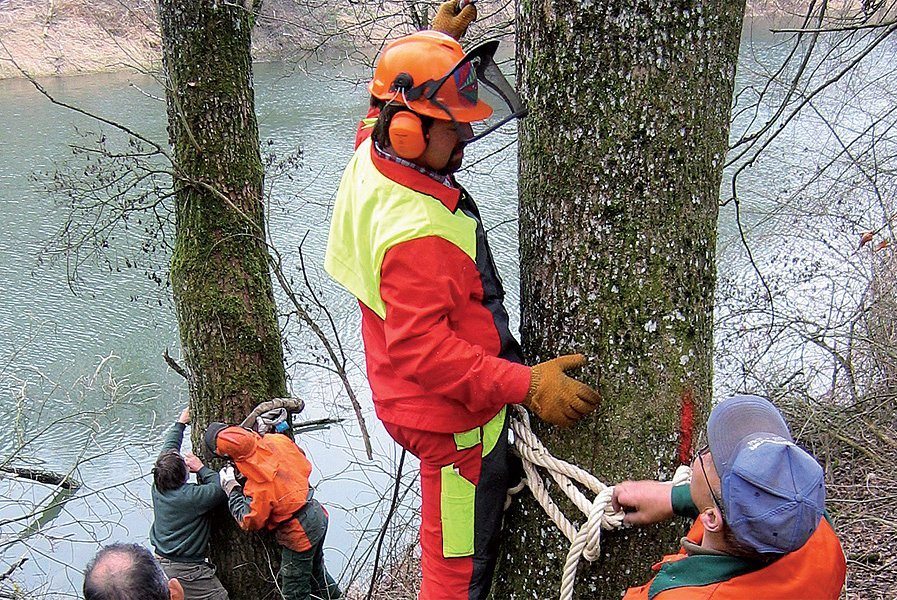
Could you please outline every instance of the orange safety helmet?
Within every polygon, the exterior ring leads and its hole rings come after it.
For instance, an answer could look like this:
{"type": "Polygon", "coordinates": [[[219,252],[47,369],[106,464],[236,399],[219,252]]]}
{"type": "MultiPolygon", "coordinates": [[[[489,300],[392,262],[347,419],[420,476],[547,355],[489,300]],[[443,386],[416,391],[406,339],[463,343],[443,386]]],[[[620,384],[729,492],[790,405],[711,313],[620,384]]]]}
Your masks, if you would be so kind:
{"type": "Polygon", "coordinates": [[[388,44],[381,53],[376,66],[373,78],[368,87],[371,94],[380,100],[401,102],[416,113],[437,119],[468,123],[486,119],[494,113],[492,107],[478,97],[477,70],[466,55],[457,40],[443,33],[431,30],[424,30],[400,38],[388,44]]]}

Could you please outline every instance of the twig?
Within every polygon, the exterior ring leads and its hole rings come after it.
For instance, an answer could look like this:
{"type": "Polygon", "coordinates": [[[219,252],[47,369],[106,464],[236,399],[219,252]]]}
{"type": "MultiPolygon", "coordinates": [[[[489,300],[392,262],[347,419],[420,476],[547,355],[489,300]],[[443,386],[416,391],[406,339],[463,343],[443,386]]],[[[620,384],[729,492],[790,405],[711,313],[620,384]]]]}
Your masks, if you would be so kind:
{"type": "Polygon", "coordinates": [[[772,29],[768,30],[772,33],[824,33],[852,31],[856,31],[868,29],[874,29],[888,27],[897,23],[897,21],[885,21],[877,23],[870,23],[859,25],[825,28],[792,28],[772,29]]]}
{"type": "Polygon", "coordinates": [[[883,430],[879,427],[870,419],[865,417],[861,417],[861,420],[868,429],[881,441],[893,448],[897,449],[897,442],[883,430]]]}
{"type": "Polygon", "coordinates": [[[169,366],[171,368],[189,382],[191,382],[192,378],[189,372],[185,369],[174,359],[170,356],[167,347],[163,354],[164,360],[169,366]]]}
{"type": "Polygon", "coordinates": [[[40,93],[44,96],[52,103],[117,129],[136,139],[143,141],[151,146],[161,155],[173,163],[168,153],[158,144],[142,135],[123,125],[85,110],[58,100],[52,95],[32,76],[20,66],[4,43],[0,39],[0,46],[9,57],[10,61],[23,77],[31,83],[36,89],[40,93]]]}
{"type": "MultiPolygon", "coordinates": [[[[319,325],[311,317],[302,305],[283,272],[281,265],[282,261],[279,252],[271,246],[272,253],[269,263],[281,288],[287,296],[296,311],[297,315],[310,327],[326,350],[348,395],[357,419],[368,459],[373,460],[373,452],[368,431],[361,407],[344,367],[344,363],[337,354],[337,349],[342,356],[342,349],[341,345],[335,348],[319,325]]],[[[301,262],[303,275],[305,275],[304,262],[301,262]]],[[[302,261],[302,254],[300,250],[300,261],[302,261]]],[[[319,306],[326,310],[323,306],[319,301],[319,306]]],[[[310,288],[309,284],[306,278],[306,285],[310,288]]],[[[339,345],[339,337],[336,341],[339,345]]]]}
{"type": "Polygon", "coordinates": [[[28,559],[27,557],[22,557],[17,561],[10,566],[3,574],[0,574],[0,581],[6,580],[13,572],[24,564],[28,559]]]}
{"type": "Polygon", "coordinates": [[[379,579],[378,571],[382,547],[386,534],[386,530],[391,520],[397,506],[397,500],[401,484],[402,472],[407,451],[403,448],[397,470],[395,480],[393,493],[389,510],[387,515],[378,533],[378,539],[370,585],[369,589],[366,596],[366,600],[371,600],[374,591],[374,587],[379,579]]]}
{"type": "Polygon", "coordinates": [[[0,472],[6,473],[27,479],[43,484],[56,485],[64,489],[75,491],[81,487],[81,483],[65,475],[49,471],[45,471],[27,468],[4,466],[0,468],[0,472]]]}
{"type": "Polygon", "coordinates": [[[880,464],[887,464],[887,461],[876,453],[850,438],[834,430],[829,433],[834,438],[842,442],[846,445],[860,452],[865,455],[874,462],[880,464]]]}

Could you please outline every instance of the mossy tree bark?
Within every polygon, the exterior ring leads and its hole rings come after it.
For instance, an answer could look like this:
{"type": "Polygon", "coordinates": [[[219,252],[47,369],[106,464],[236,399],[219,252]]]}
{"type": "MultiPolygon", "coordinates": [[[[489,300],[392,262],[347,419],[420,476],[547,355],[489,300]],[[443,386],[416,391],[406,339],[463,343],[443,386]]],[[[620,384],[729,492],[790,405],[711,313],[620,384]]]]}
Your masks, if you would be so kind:
{"type": "MultiPolygon", "coordinates": [[[[176,238],[171,267],[171,281],[184,356],[190,372],[194,447],[200,455],[202,432],[210,421],[237,423],[260,401],[286,396],[286,382],[281,339],[275,309],[266,242],[262,196],[263,174],[254,104],[250,44],[253,16],[242,3],[225,3],[208,0],[189,2],[158,0],[167,88],[169,135],[175,159],[176,238]]],[[[218,574],[233,600],[254,600],[275,595],[273,572],[279,560],[279,550],[266,537],[242,533],[224,508],[214,518],[211,557],[218,567],[218,574]]]]}
{"type": "MultiPolygon", "coordinates": [[[[625,479],[669,479],[688,448],[678,442],[682,407],[693,398],[696,424],[703,426],[712,393],[712,320],[715,277],[715,244],[722,165],[726,153],[731,100],[745,0],[616,0],[592,2],[522,0],[518,5],[518,81],[531,113],[522,123],[519,149],[522,336],[529,360],[538,361],[578,350],[592,359],[580,377],[599,386],[605,399],[598,413],[565,432],[537,422],[538,433],[555,454],[582,466],[610,485],[625,479]]],[[[505,548],[493,592],[495,598],[555,598],[569,544],[529,495],[505,515],[505,548]]],[[[605,535],[601,560],[579,570],[575,598],[617,598],[628,587],[650,578],[649,564],[675,549],[684,524],[678,521],[662,527],[628,530],[605,535]]],[[[567,502],[567,515],[576,514],[567,502]]]]}

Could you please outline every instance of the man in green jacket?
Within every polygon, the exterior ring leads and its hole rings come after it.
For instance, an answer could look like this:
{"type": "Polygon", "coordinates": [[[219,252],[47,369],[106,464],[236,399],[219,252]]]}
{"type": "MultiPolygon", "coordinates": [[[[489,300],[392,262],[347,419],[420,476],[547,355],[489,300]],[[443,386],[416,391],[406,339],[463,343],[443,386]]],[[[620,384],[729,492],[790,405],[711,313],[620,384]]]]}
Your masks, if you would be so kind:
{"type": "Polygon", "coordinates": [[[228,600],[228,594],[215,575],[215,568],[207,559],[210,531],[210,512],[228,500],[219,483],[219,473],[203,465],[199,458],[189,452],[181,457],[180,450],[185,429],[190,420],[189,408],[185,408],[166,434],[162,449],[154,465],[152,494],[154,521],[150,533],[150,539],[160,563],[168,577],[178,579],[184,589],[185,600],[228,600]],[[188,481],[189,473],[197,473],[197,484],[188,481]]]}

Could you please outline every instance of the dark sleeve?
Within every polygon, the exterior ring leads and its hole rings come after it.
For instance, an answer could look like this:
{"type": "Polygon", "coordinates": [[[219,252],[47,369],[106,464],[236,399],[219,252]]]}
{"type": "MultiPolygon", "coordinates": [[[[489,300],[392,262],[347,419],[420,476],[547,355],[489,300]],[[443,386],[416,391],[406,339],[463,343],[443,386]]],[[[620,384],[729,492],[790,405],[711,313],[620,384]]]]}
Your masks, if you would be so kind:
{"type": "Polygon", "coordinates": [[[205,466],[203,466],[197,473],[197,479],[200,484],[210,484],[214,483],[215,485],[220,487],[220,477],[218,472],[205,466]]]}
{"type": "Polygon", "coordinates": [[[200,483],[192,486],[192,496],[191,501],[195,509],[200,512],[205,512],[214,508],[226,500],[225,494],[220,485],[218,473],[204,466],[197,474],[200,483]]]}
{"type": "Polygon", "coordinates": [[[167,431],[164,439],[160,455],[170,450],[180,451],[183,439],[184,432],[186,428],[185,424],[176,421],[167,431]]]}
{"type": "Polygon", "coordinates": [[[692,518],[696,518],[699,514],[697,507],[695,506],[691,497],[690,488],[689,484],[685,484],[672,487],[671,494],[671,499],[673,510],[676,515],[688,517],[692,518]]]}
{"type": "Polygon", "coordinates": [[[249,521],[244,518],[249,514],[251,509],[252,497],[244,495],[242,487],[237,487],[233,489],[228,497],[228,507],[233,517],[241,528],[248,529],[249,521]]]}

